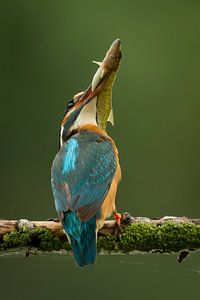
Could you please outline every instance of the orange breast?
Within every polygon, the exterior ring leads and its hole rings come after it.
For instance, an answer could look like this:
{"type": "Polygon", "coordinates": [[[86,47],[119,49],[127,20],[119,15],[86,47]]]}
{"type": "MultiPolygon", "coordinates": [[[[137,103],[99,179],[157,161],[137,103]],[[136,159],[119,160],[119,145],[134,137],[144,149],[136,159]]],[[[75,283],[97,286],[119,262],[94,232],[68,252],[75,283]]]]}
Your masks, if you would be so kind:
{"type": "Polygon", "coordinates": [[[116,211],[116,207],[115,202],[116,195],[118,184],[121,178],[121,170],[118,158],[118,155],[117,157],[117,167],[116,172],[114,177],[109,191],[101,207],[101,215],[100,219],[97,220],[97,232],[101,227],[102,229],[105,219],[109,217],[116,211]]]}

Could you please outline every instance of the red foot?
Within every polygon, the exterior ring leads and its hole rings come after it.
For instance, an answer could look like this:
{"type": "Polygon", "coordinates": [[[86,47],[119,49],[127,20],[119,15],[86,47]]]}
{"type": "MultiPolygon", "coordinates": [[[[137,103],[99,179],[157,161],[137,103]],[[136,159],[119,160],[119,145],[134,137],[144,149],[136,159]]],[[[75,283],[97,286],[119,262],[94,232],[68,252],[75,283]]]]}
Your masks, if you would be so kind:
{"type": "Polygon", "coordinates": [[[120,228],[122,216],[120,213],[115,212],[114,215],[116,222],[116,223],[120,228]]]}

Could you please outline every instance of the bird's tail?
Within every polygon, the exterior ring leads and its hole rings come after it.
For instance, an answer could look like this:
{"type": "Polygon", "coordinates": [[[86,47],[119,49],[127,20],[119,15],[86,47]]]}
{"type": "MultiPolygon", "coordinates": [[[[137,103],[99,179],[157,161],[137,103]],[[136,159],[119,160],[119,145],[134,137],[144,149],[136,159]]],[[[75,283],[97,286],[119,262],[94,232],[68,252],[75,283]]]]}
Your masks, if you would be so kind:
{"type": "Polygon", "coordinates": [[[71,245],[73,250],[74,256],[76,263],[80,266],[90,265],[94,263],[96,258],[96,216],[92,217],[91,219],[86,222],[82,222],[77,216],[75,212],[69,211],[64,213],[64,217],[62,222],[63,224],[64,229],[69,237],[71,245]]]}

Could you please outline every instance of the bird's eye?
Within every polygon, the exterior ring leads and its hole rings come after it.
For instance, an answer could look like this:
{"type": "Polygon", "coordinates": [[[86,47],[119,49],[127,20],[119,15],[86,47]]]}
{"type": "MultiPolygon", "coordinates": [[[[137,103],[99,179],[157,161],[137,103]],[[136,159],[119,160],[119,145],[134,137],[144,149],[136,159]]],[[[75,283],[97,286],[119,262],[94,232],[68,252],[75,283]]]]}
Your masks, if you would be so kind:
{"type": "Polygon", "coordinates": [[[73,99],[69,100],[69,101],[67,105],[67,108],[68,110],[72,108],[74,105],[74,99],[73,99]]]}
{"type": "Polygon", "coordinates": [[[121,60],[122,56],[121,50],[118,57],[118,61],[121,60]]]}
{"type": "Polygon", "coordinates": [[[64,111],[63,118],[64,118],[68,111],[73,107],[75,103],[73,98],[71,99],[70,99],[66,106],[64,111]]]}

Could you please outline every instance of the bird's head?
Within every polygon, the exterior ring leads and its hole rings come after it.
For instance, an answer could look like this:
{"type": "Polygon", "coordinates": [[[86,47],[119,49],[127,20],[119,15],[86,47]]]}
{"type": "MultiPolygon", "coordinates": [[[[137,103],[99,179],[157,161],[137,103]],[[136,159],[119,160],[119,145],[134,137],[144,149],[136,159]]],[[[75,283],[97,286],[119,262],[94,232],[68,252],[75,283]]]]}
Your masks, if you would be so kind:
{"type": "MultiPolygon", "coordinates": [[[[70,99],[68,103],[61,123],[60,140],[60,147],[69,137],[69,136],[81,126],[87,124],[92,124],[98,126],[98,120],[97,116],[99,112],[98,109],[98,99],[100,95],[104,97],[104,93],[108,92],[104,89],[108,89],[108,85],[109,79],[113,73],[117,72],[121,58],[121,43],[119,39],[116,39],[111,46],[102,62],[98,62],[99,67],[93,78],[91,85],[84,91],[77,94],[71,99],[70,99]]],[[[111,87],[109,87],[112,91],[112,86],[113,82],[111,82],[111,87]]]]}

